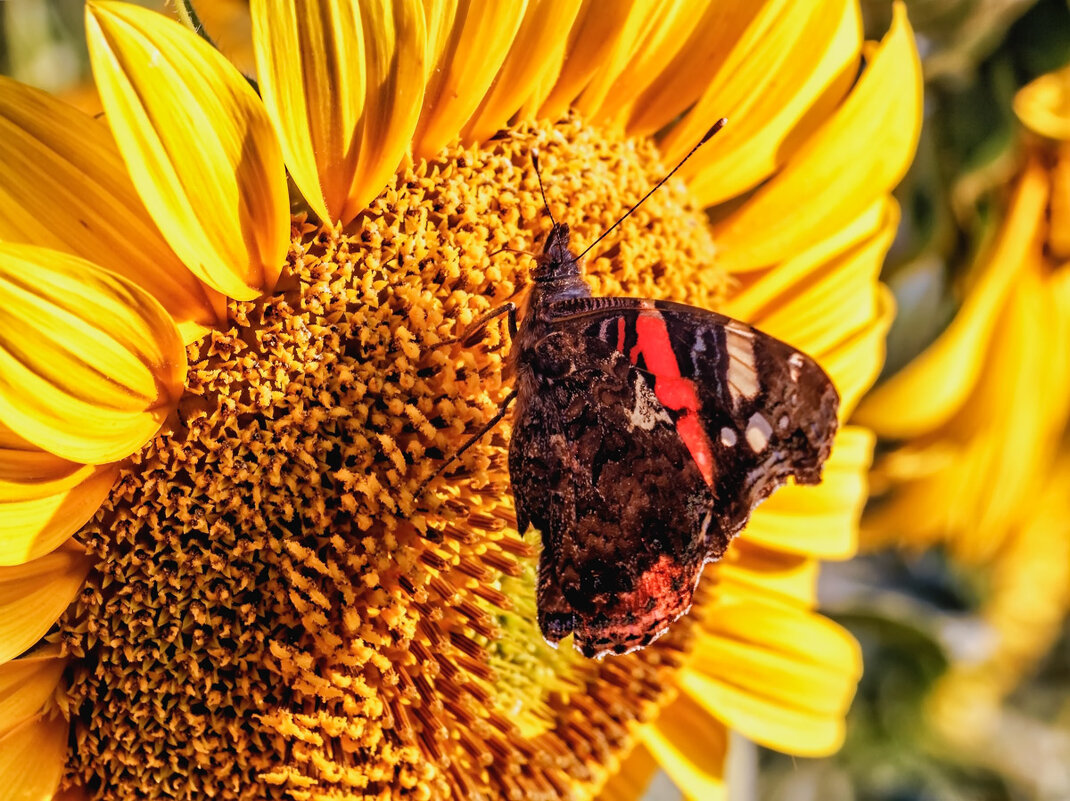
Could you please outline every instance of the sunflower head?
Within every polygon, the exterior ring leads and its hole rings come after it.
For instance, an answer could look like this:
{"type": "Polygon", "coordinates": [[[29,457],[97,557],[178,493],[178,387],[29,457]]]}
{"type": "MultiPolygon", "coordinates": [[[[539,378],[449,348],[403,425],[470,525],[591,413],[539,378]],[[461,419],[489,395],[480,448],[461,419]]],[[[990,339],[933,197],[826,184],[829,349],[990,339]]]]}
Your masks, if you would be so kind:
{"type": "Polygon", "coordinates": [[[468,12],[447,3],[252,3],[259,94],[208,44],[166,19],[126,4],[94,2],[86,13],[95,76],[108,115],[106,128],[29,88],[0,82],[4,210],[0,250],[0,494],[16,521],[0,553],[0,627],[0,686],[15,687],[21,712],[0,722],[0,778],[32,745],[43,767],[18,781],[42,798],[64,786],[98,798],[590,798],[631,752],[645,766],[652,755],[695,797],[719,796],[728,725],[776,747],[813,755],[837,747],[859,663],[853,640],[811,610],[817,559],[849,556],[871,441],[864,429],[842,429],[821,487],[787,487],[770,501],[697,592],[695,610],[648,650],[598,662],[539,638],[533,603],[538,543],[517,530],[506,470],[508,419],[425,488],[440,466],[491,419],[509,390],[507,329],[494,324],[473,348],[456,339],[482,313],[520,295],[533,277],[529,256],[554,231],[532,162],[537,149],[547,204],[579,247],[593,243],[708,131],[710,120],[739,111],[739,130],[706,147],[592,252],[585,269],[595,294],[670,298],[741,317],[815,356],[835,380],[847,413],[877,371],[889,308],[875,277],[896,221],[889,192],[909,159],[917,129],[917,61],[903,12],[856,82],[861,51],[856,3],[689,4],[664,15],[657,3],[625,3],[607,15],[599,3],[492,4],[468,12]],[[60,192],[70,203],[35,226],[7,224],[42,206],[41,192],[60,192]],[[289,214],[285,173],[303,198],[289,214]],[[49,278],[26,286],[27,271],[49,278]]]}

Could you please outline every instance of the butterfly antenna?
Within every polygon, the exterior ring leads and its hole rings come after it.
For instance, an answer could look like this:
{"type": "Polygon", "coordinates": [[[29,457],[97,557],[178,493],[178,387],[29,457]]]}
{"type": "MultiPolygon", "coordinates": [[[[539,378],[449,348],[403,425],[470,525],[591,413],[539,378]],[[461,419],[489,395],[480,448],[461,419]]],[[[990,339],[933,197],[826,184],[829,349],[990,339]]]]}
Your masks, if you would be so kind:
{"type": "Polygon", "coordinates": [[[537,148],[533,148],[531,152],[531,156],[533,164],[537,177],[545,208],[553,224],[556,225],[556,221],[554,218],[546,197],[540,170],[539,165],[539,152],[537,148]]]}
{"type": "Polygon", "coordinates": [[[581,258],[615,229],[634,212],[658,189],[671,178],[696,151],[727,124],[727,118],[721,118],[712,126],[702,138],[680,161],[677,165],[609,228],[605,231],[578,256],[577,260],[581,258]]]}

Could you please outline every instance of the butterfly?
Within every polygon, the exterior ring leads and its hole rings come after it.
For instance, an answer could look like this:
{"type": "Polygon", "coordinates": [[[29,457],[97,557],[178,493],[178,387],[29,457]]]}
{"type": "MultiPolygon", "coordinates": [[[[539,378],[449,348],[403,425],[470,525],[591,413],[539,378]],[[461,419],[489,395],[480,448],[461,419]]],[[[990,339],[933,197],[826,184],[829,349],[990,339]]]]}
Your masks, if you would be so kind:
{"type": "Polygon", "coordinates": [[[818,483],[837,428],[838,393],[829,377],[812,357],[755,328],[712,311],[663,300],[593,296],[582,274],[582,256],[572,252],[569,226],[554,222],[530,276],[531,287],[518,324],[514,304],[492,311],[472,325],[463,340],[472,343],[489,320],[507,310],[512,340],[508,363],[516,385],[484,432],[498,422],[515,399],[508,465],[520,533],[533,526],[542,536],[536,592],[538,623],[546,640],[555,645],[571,633],[574,645],[587,657],[626,653],[649,645],[690,609],[704,564],[721,558],[756,506],[790,478],[801,484],[818,483]]]}

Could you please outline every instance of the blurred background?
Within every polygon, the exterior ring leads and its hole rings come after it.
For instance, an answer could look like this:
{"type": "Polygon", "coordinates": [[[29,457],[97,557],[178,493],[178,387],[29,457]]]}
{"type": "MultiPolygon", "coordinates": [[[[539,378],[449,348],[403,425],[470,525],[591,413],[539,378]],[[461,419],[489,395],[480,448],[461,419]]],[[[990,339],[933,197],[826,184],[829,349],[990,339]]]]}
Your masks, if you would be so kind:
{"type": "MultiPolygon", "coordinates": [[[[899,316],[890,333],[885,373],[857,416],[882,436],[871,475],[871,497],[861,529],[861,557],[824,568],[820,592],[825,612],[852,630],[863,646],[866,669],[849,720],[847,742],[838,756],[820,760],[793,759],[737,741],[733,755],[734,797],[767,801],[1070,801],[1070,478],[1070,454],[1065,435],[1070,405],[1070,10],[1067,0],[907,0],[926,75],[925,125],[915,164],[898,191],[903,221],[883,274],[898,300],[899,316]]],[[[0,72],[48,90],[91,113],[99,111],[85,53],[82,0],[0,0],[0,72]]],[[[246,20],[239,1],[197,4],[212,36],[239,64],[246,20]]],[[[869,39],[879,39],[891,17],[890,0],[862,0],[869,39]]],[[[663,776],[650,788],[650,799],[680,798],[663,776]]]]}

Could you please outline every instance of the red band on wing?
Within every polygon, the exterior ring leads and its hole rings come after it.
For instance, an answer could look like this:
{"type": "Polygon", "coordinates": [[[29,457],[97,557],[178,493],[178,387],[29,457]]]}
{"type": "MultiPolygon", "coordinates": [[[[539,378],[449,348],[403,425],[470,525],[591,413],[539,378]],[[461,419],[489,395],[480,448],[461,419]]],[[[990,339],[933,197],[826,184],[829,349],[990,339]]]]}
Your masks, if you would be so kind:
{"type": "Polygon", "coordinates": [[[681,376],[675,353],[672,348],[665,320],[656,312],[641,312],[636,320],[637,341],[629,356],[631,362],[637,365],[639,354],[643,356],[647,369],[656,376],[654,389],[656,397],[667,408],[680,413],[676,423],[676,429],[692,456],[708,486],[713,486],[714,461],[710,442],[701,424],[699,398],[693,382],[681,376]]]}

